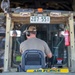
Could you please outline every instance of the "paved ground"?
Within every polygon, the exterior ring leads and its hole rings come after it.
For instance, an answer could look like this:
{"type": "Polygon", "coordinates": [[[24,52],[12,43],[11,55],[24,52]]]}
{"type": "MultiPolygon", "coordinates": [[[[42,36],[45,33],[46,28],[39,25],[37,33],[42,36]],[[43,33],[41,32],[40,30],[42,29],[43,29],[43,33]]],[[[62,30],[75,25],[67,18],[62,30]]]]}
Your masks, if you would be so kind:
{"type": "Polygon", "coordinates": [[[69,73],[65,74],[53,73],[47,73],[45,72],[41,73],[43,72],[39,72],[35,73],[37,72],[31,73],[19,72],[12,72],[10,73],[0,73],[0,75],[75,75],[75,73],[69,73]]]}

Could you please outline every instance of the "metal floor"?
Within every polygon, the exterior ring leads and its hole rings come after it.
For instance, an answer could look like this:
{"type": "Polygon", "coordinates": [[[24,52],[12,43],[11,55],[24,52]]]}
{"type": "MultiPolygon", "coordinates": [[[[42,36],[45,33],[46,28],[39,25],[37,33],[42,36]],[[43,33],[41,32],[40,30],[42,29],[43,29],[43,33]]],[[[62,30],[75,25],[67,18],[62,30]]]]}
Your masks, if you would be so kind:
{"type": "Polygon", "coordinates": [[[67,74],[59,73],[52,73],[42,72],[44,73],[40,72],[29,73],[23,72],[10,72],[6,73],[0,73],[0,75],[75,75],[75,73],[65,73],[67,74]]]}

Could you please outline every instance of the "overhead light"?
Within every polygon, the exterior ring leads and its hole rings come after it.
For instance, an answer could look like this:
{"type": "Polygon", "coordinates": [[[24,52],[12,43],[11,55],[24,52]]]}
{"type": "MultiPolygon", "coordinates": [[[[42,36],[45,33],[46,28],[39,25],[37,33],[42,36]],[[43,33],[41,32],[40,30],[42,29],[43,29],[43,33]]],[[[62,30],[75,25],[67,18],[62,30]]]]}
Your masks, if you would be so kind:
{"type": "Polygon", "coordinates": [[[61,16],[61,12],[59,12],[53,11],[55,12],[51,12],[50,15],[51,16],[56,17],[60,17],[61,16]]]}

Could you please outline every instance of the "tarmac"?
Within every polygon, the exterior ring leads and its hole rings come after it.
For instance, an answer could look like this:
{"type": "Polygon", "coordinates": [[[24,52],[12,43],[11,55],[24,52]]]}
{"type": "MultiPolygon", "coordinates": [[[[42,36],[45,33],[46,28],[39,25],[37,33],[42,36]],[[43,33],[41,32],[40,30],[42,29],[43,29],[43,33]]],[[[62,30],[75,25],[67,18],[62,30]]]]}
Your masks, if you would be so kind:
{"type": "Polygon", "coordinates": [[[55,73],[43,72],[44,73],[40,72],[29,73],[23,72],[8,72],[6,73],[0,73],[0,75],[75,75],[75,73],[55,73]]]}

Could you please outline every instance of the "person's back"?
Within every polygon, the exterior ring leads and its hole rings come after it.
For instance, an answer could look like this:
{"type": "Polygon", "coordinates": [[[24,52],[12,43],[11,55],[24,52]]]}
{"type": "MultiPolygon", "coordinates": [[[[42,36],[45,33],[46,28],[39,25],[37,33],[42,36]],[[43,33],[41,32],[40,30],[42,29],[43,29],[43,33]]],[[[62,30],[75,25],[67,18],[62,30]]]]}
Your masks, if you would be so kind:
{"type": "Polygon", "coordinates": [[[23,52],[25,52],[23,51],[30,49],[28,50],[33,49],[40,50],[44,53],[45,57],[47,53],[48,54],[50,51],[50,50],[47,46],[46,42],[40,39],[36,38],[32,38],[28,39],[21,43],[21,45],[20,45],[23,52]]]}
{"type": "Polygon", "coordinates": [[[20,52],[22,53],[26,50],[34,49],[41,50],[44,54],[44,55],[49,57],[50,59],[52,56],[52,54],[49,47],[48,46],[46,42],[40,39],[36,38],[36,28],[34,26],[30,26],[28,30],[26,29],[25,33],[26,32],[27,41],[26,39],[25,41],[21,43],[20,48],[20,52]]]}

